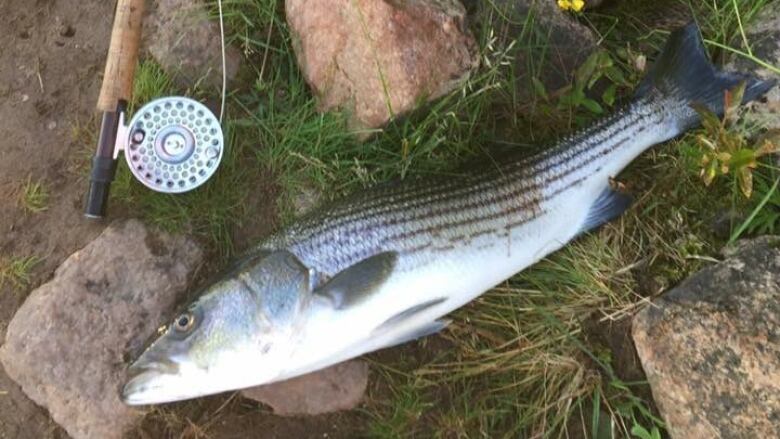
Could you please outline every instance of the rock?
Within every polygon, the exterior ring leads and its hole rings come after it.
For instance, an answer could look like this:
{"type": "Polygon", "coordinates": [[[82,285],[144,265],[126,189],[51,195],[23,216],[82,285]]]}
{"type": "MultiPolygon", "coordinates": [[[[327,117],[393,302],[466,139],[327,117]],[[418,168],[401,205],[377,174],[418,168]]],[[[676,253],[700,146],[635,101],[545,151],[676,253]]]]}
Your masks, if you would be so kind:
{"type": "MultiPolygon", "coordinates": [[[[144,21],[143,37],[145,48],[168,74],[182,87],[190,87],[198,83],[221,89],[222,81],[221,43],[218,23],[210,19],[204,0],[160,0],[147,3],[149,9],[144,21]]],[[[226,72],[228,81],[236,77],[242,56],[237,49],[231,46],[226,46],[226,72]]]]}
{"type": "Polygon", "coordinates": [[[717,238],[727,240],[729,239],[734,229],[745,220],[745,214],[736,208],[721,208],[716,211],[710,222],[710,229],[717,238]]]}
{"type": "MultiPolygon", "coordinates": [[[[773,66],[780,66],[780,2],[769,3],[760,11],[759,16],[753,19],[751,26],[746,29],[746,36],[754,56],[773,66]]],[[[757,123],[769,129],[780,129],[780,86],[775,86],[761,100],[752,102],[748,107],[749,111],[745,112],[745,117],[749,123],[757,123]]],[[[764,67],[758,65],[746,58],[737,56],[734,62],[730,65],[729,69],[752,72],[765,79],[773,78],[780,81],[780,75],[764,67]]]]}
{"type": "Polygon", "coordinates": [[[636,347],[657,405],[673,438],[746,438],[775,437],[780,428],[780,237],[766,237],[743,243],[729,253],[725,261],[702,270],[665,294],[635,316],[632,331],[636,347]]]}
{"type": "Polygon", "coordinates": [[[391,117],[415,108],[423,100],[437,98],[455,89],[478,64],[477,44],[465,24],[465,8],[456,0],[286,0],[286,14],[292,34],[297,59],[306,80],[318,97],[320,111],[338,108],[346,110],[351,114],[351,124],[357,128],[374,128],[383,126],[391,117]]]}
{"type": "Polygon", "coordinates": [[[572,15],[561,10],[555,1],[541,0],[496,0],[478,2],[475,20],[493,20],[496,34],[505,40],[498,43],[505,46],[511,41],[525,35],[526,40],[519,41],[514,52],[514,70],[517,91],[529,90],[527,98],[531,97],[531,84],[529,75],[534,74],[545,86],[548,91],[557,90],[569,84],[573,78],[573,73],[597,48],[597,39],[590,29],[576,21],[572,15]],[[540,70],[535,72],[529,70],[531,65],[540,70]],[[538,50],[532,47],[544,48],[538,50]]]}
{"type": "Polygon", "coordinates": [[[315,415],[356,408],[361,401],[368,385],[368,366],[363,360],[350,360],[313,373],[277,383],[246,389],[241,392],[243,396],[268,405],[273,409],[275,414],[283,416],[306,415],[315,415]]]}
{"type": "Polygon", "coordinates": [[[321,192],[311,185],[304,185],[299,188],[297,193],[292,200],[293,208],[296,216],[302,216],[320,204],[323,197],[321,192]]]}
{"type": "Polygon", "coordinates": [[[150,231],[140,222],[132,220],[108,228],[97,238],[81,250],[70,256],[56,271],[52,280],[33,291],[14,317],[7,330],[5,343],[0,349],[0,361],[8,374],[33,401],[47,409],[51,415],[74,439],[89,438],[111,439],[120,437],[142,414],[120,402],[119,393],[129,357],[142,349],[143,345],[172,310],[178,294],[186,287],[189,279],[202,260],[202,251],[189,239],[150,231]]]}

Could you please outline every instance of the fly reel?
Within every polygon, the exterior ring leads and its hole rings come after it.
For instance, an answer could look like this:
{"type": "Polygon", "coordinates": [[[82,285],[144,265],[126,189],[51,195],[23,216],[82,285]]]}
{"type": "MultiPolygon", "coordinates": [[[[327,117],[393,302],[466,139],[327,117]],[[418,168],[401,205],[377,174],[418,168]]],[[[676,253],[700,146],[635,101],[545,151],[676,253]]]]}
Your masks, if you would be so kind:
{"type": "Polygon", "coordinates": [[[137,110],[127,126],[120,125],[114,159],[122,149],[129,168],[136,179],[152,190],[165,193],[183,193],[194,189],[206,182],[215,172],[222,158],[224,149],[224,139],[219,121],[209,109],[197,101],[184,97],[165,97],[150,102],[137,110]]]}
{"type": "Polygon", "coordinates": [[[165,97],[152,101],[136,111],[129,123],[125,124],[126,108],[132,94],[134,73],[138,57],[145,0],[117,0],[116,8],[107,60],[97,108],[103,115],[95,154],[92,160],[89,189],[86,195],[84,215],[88,218],[103,218],[106,212],[111,184],[115,176],[118,155],[122,150],[132,175],[148,188],[161,193],[183,193],[199,187],[214,174],[222,158],[225,146],[220,121],[224,111],[226,82],[221,0],[217,0],[219,7],[223,65],[222,105],[219,120],[205,105],[185,97],[165,97]]]}

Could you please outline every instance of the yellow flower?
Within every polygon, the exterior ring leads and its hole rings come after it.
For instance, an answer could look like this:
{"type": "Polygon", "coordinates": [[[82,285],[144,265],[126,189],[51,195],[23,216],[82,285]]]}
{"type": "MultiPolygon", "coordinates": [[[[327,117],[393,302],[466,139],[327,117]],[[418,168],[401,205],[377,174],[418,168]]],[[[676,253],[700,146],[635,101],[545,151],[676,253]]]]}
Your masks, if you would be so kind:
{"type": "Polygon", "coordinates": [[[569,10],[579,12],[584,8],[585,4],[584,0],[558,0],[557,3],[560,9],[565,10],[569,10]]]}

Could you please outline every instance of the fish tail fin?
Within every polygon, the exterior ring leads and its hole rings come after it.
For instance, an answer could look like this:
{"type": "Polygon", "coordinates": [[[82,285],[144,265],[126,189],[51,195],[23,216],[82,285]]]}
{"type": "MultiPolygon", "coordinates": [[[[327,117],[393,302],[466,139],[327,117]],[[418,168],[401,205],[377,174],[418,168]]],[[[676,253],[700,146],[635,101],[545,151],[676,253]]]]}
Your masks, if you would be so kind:
{"type": "Polygon", "coordinates": [[[710,62],[705,51],[698,26],[693,22],[671,33],[660,56],[652,66],[636,91],[636,98],[659,99],[671,104],[668,109],[674,111],[675,121],[681,132],[699,123],[699,117],[690,104],[702,105],[718,115],[722,115],[724,111],[724,93],[741,83],[746,83],[742,104],[758,98],[774,86],[775,80],[762,80],[750,74],[721,71],[710,62]]]}

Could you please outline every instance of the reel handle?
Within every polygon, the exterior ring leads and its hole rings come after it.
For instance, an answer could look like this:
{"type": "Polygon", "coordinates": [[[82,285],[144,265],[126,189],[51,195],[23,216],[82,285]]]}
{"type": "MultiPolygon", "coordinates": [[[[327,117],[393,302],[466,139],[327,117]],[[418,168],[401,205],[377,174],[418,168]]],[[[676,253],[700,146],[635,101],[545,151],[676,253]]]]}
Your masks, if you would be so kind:
{"type": "Polygon", "coordinates": [[[89,190],[86,197],[84,216],[90,219],[100,219],[104,217],[107,208],[110,186],[115,176],[117,164],[114,154],[117,136],[127,104],[124,100],[120,100],[113,111],[107,111],[103,113],[97,149],[92,161],[89,190]]]}
{"type": "Polygon", "coordinates": [[[112,112],[116,110],[118,101],[124,100],[129,102],[132,94],[134,73],[136,67],[141,37],[142,21],[145,4],[145,0],[117,0],[116,10],[102,85],[97,105],[97,109],[104,112],[112,112]]]}

